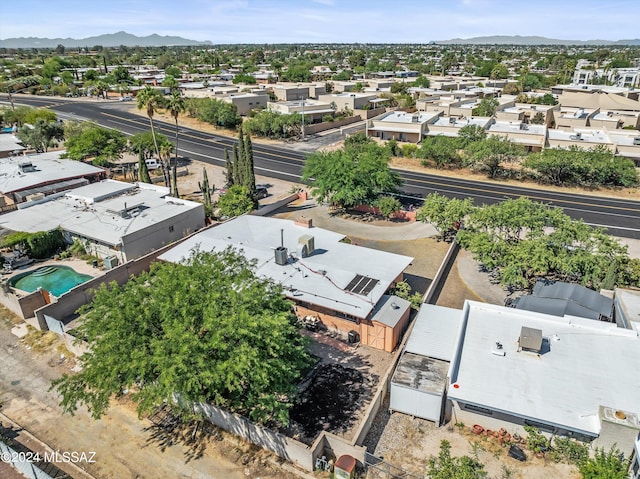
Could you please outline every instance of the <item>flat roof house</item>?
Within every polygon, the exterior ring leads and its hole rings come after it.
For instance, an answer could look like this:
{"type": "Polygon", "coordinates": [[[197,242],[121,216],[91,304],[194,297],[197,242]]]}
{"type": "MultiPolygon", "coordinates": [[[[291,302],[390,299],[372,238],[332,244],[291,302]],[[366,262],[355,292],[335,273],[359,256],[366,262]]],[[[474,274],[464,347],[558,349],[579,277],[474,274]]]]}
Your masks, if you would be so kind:
{"type": "Polygon", "coordinates": [[[640,368],[640,341],[637,330],[620,327],[613,323],[569,316],[561,317],[470,301],[466,301],[462,313],[462,322],[449,372],[448,397],[452,404],[452,420],[497,430],[503,427],[523,434],[522,427],[528,424],[548,433],[566,435],[592,442],[594,447],[604,447],[607,451],[614,444],[629,456],[640,427],[640,383],[637,379],[640,368]]]}
{"type": "Polygon", "coordinates": [[[252,110],[258,108],[266,108],[269,98],[266,92],[262,93],[242,93],[232,94],[221,99],[222,100],[235,106],[239,115],[247,115],[252,110]]]}
{"type": "Polygon", "coordinates": [[[22,154],[26,148],[14,134],[4,133],[0,135],[0,158],[5,158],[11,156],[22,154]]]}
{"type": "Polygon", "coordinates": [[[519,144],[531,151],[540,151],[545,147],[547,134],[547,127],[544,125],[536,125],[525,123],[521,121],[495,121],[489,127],[487,131],[487,135],[494,135],[503,137],[514,143],[519,144]]]}
{"type": "Polygon", "coordinates": [[[202,204],[169,196],[169,188],[142,183],[133,184],[112,180],[106,180],[85,186],[20,205],[19,210],[2,215],[2,228],[12,231],[32,232],[47,231],[60,227],[69,244],[76,238],[85,244],[88,251],[100,257],[115,256],[120,263],[137,258],[184,237],[204,226],[204,208],[202,204]]]}
{"type": "Polygon", "coordinates": [[[375,101],[372,104],[372,100],[378,99],[376,93],[339,93],[337,94],[325,94],[317,96],[319,101],[331,104],[332,102],[336,104],[338,110],[342,110],[346,109],[355,110],[363,109],[366,105],[375,107],[375,101]]]}
{"type": "Polygon", "coordinates": [[[388,140],[394,139],[400,141],[415,143],[419,143],[427,133],[429,123],[436,121],[440,114],[421,112],[409,113],[401,111],[390,111],[366,121],[366,126],[367,136],[388,140]]]}
{"type": "Polygon", "coordinates": [[[105,170],[80,161],[61,159],[60,155],[65,151],[55,151],[39,154],[4,158],[0,159],[0,203],[2,207],[24,202],[30,199],[39,199],[45,196],[101,180],[106,176],[105,170]]]}
{"type": "Polygon", "coordinates": [[[414,258],[343,243],[344,235],[320,228],[310,227],[308,223],[296,222],[289,220],[244,215],[198,233],[158,257],[162,260],[180,263],[196,248],[205,251],[221,251],[231,246],[256,263],[255,274],[271,279],[283,286],[285,295],[295,303],[297,316],[301,319],[310,316],[319,320],[328,329],[346,335],[352,331],[358,333],[361,343],[387,351],[393,351],[408,325],[410,306],[409,302],[388,294],[389,288],[402,279],[403,272],[414,258]]]}
{"type": "Polygon", "coordinates": [[[591,129],[579,129],[577,128],[572,131],[568,131],[559,129],[547,129],[547,146],[551,148],[569,148],[573,146],[583,149],[588,149],[599,146],[603,146],[612,152],[615,152],[616,147],[606,131],[591,129]]]}

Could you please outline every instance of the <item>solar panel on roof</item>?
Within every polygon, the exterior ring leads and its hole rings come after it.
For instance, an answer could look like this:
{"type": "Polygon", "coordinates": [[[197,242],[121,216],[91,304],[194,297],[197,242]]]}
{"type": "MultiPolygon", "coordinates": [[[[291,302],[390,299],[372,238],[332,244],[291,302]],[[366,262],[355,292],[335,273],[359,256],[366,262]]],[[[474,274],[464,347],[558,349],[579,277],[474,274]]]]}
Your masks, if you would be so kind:
{"type": "Polygon", "coordinates": [[[365,296],[369,294],[375,287],[379,280],[357,274],[350,282],[345,289],[356,294],[365,296]]]}

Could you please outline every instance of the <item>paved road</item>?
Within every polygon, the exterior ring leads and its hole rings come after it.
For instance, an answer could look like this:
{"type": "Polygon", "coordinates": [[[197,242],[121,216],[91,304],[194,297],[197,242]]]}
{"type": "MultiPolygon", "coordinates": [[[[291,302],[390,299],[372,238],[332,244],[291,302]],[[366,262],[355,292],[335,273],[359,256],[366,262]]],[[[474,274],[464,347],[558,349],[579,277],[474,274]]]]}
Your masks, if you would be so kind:
{"type": "MultiPolygon", "coordinates": [[[[595,196],[553,192],[504,184],[498,185],[490,183],[445,177],[418,172],[397,170],[404,180],[403,190],[407,201],[419,205],[421,198],[435,191],[451,197],[465,198],[472,197],[476,204],[492,204],[506,199],[523,196],[561,208],[573,218],[582,219],[591,225],[605,227],[614,236],[640,239],[640,202],[637,197],[626,199],[612,199],[595,196]]],[[[149,124],[146,118],[126,112],[118,101],[73,101],[65,99],[16,95],[16,102],[54,109],[62,118],[91,119],[105,126],[121,130],[129,135],[148,130],[149,124]]],[[[253,144],[256,173],[264,176],[297,182],[300,178],[305,159],[305,153],[283,146],[253,144]]],[[[232,149],[235,139],[182,127],[179,134],[180,155],[224,167],[224,151],[232,149]]],[[[174,124],[156,121],[161,131],[173,138],[174,124]]]]}

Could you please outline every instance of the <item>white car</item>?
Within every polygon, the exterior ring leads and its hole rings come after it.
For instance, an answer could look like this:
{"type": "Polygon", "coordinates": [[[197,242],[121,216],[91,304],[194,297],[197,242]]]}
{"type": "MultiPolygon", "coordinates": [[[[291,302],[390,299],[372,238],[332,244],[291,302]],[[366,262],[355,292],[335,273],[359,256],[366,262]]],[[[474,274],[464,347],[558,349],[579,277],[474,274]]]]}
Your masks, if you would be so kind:
{"type": "Polygon", "coordinates": [[[130,96],[124,96],[120,98],[120,101],[123,102],[127,101],[131,101],[134,99],[130,96]]]}

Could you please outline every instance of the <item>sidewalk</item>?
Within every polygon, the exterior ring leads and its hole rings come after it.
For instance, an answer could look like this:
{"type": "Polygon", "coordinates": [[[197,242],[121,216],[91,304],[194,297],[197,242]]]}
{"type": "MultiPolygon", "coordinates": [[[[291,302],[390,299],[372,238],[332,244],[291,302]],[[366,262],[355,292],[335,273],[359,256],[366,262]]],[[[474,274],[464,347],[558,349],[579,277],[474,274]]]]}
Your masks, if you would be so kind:
{"type": "Polygon", "coordinates": [[[343,234],[347,236],[375,240],[412,240],[434,236],[438,234],[435,228],[429,224],[421,222],[401,223],[386,222],[384,226],[365,223],[330,215],[328,206],[318,204],[313,200],[307,200],[301,203],[295,202],[276,211],[273,216],[285,219],[293,219],[303,216],[313,219],[313,225],[343,234]]]}

